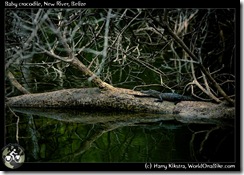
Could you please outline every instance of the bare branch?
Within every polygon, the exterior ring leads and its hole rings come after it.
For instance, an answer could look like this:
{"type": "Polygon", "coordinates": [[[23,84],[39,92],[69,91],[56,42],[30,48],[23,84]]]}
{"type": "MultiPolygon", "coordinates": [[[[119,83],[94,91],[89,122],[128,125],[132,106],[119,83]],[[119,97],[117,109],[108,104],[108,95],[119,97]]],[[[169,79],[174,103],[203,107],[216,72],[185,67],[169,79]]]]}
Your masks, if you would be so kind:
{"type": "Polygon", "coordinates": [[[30,92],[25,89],[15,78],[13,74],[9,71],[7,71],[7,76],[12,84],[14,86],[21,92],[24,94],[30,94],[30,92]]]}

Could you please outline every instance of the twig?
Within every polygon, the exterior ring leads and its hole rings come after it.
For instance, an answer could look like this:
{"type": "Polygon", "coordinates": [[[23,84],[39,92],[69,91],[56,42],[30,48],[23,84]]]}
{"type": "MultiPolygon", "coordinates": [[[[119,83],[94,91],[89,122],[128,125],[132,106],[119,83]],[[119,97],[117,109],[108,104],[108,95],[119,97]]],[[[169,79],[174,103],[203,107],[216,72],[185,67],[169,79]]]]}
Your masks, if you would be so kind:
{"type": "Polygon", "coordinates": [[[96,73],[97,77],[98,76],[100,75],[102,70],[104,67],[107,57],[108,41],[109,26],[110,22],[111,15],[112,9],[109,9],[108,11],[105,27],[104,42],[104,44],[102,54],[103,58],[102,56],[102,60],[96,73]]]}
{"type": "Polygon", "coordinates": [[[7,72],[7,76],[9,80],[12,84],[12,85],[18,89],[18,90],[24,94],[30,94],[30,92],[23,87],[15,78],[13,74],[8,70],[7,72]]]}
{"type": "Polygon", "coordinates": [[[192,83],[196,85],[198,88],[202,90],[202,92],[203,92],[207,95],[212,99],[216,101],[218,103],[222,102],[218,99],[218,98],[213,95],[209,89],[208,87],[207,90],[197,81],[195,74],[194,66],[192,62],[191,63],[191,67],[193,79],[194,79],[192,83]]]}
{"type": "MultiPolygon", "coordinates": [[[[194,61],[198,62],[198,65],[201,70],[212,83],[213,85],[226,100],[233,105],[234,105],[234,100],[229,97],[215,80],[203,65],[200,61],[190,50],[180,38],[173,32],[168,24],[167,19],[167,10],[165,10],[164,16],[161,16],[161,22],[160,22],[157,20],[149,13],[149,15],[153,21],[154,21],[163,28],[165,29],[165,30],[186,52],[194,61]]],[[[219,102],[221,101],[219,100],[218,100],[219,102]]]]}
{"type": "Polygon", "coordinates": [[[16,115],[14,111],[9,107],[8,107],[11,113],[16,117],[17,117],[16,126],[16,140],[18,144],[19,142],[19,120],[20,120],[18,115],[16,115]]]}

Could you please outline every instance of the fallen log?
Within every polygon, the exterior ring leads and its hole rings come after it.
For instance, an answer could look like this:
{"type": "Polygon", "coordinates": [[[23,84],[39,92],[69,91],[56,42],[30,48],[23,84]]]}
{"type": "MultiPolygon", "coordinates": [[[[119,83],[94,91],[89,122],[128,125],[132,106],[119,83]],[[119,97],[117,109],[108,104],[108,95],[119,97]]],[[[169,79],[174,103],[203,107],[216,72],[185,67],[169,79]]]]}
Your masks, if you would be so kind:
{"type": "Polygon", "coordinates": [[[184,118],[184,121],[187,117],[190,121],[195,118],[218,118],[233,119],[235,115],[235,107],[227,107],[223,104],[217,104],[209,102],[197,101],[183,101],[176,104],[166,101],[162,102],[155,102],[155,98],[141,98],[137,96],[142,94],[138,91],[128,90],[130,89],[115,88],[111,90],[102,90],[98,88],[83,88],[81,89],[68,89],[42,93],[31,94],[27,94],[14,97],[7,98],[6,105],[10,107],[21,108],[19,107],[38,108],[76,108],[86,110],[101,110],[118,111],[139,112],[167,114],[173,114],[184,118]]]}

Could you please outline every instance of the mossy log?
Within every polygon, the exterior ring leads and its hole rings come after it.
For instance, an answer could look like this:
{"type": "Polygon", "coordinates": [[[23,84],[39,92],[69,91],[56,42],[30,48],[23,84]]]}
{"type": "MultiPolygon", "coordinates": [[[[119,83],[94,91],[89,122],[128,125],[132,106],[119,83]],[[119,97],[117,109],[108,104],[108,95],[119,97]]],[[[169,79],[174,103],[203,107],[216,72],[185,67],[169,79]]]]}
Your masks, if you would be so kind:
{"type": "Polygon", "coordinates": [[[118,88],[114,88],[111,90],[102,90],[98,88],[83,88],[81,89],[68,89],[42,93],[31,94],[27,94],[14,97],[7,98],[6,105],[10,107],[14,107],[49,108],[76,108],[93,111],[101,110],[120,111],[151,113],[172,114],[176,115],[185,119],[187,118],[190,120],[196,118],[218,118],[233,119],[235,115],[235,107],[228,107],[223,104],[217,104],[209,102],[197,101],[183,101],[176,104],[167,101],[161,102],[155,102],[155,98],[142,98],[137,95],[143,95],[139,91],[135,91],[127,89],[118,88]]]}

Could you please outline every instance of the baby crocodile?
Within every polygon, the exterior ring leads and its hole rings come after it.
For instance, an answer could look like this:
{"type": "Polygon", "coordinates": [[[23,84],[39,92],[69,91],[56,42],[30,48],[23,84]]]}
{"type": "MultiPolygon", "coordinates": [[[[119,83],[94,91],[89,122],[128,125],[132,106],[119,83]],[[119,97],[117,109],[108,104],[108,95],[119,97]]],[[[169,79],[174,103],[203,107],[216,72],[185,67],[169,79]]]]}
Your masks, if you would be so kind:
{"type": "Polygon", "coordinates": [[[157,102],[163,102],[164,100],[168,101],[175,102],[175,104],[181,101],[196,101],[196,99],[192,97],[188,96],[181,95],[176,93],[162,93],[158,91],[154,90],[150,90],[152,89],[145,91],[141,91],[141,92],[150,96],[151,97],[153,97],[158,98],[157,102]]]}

